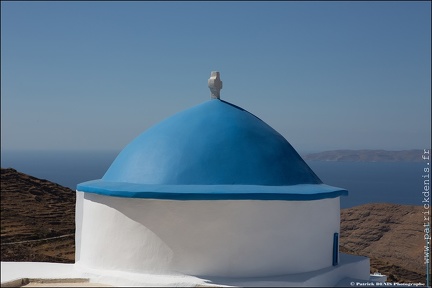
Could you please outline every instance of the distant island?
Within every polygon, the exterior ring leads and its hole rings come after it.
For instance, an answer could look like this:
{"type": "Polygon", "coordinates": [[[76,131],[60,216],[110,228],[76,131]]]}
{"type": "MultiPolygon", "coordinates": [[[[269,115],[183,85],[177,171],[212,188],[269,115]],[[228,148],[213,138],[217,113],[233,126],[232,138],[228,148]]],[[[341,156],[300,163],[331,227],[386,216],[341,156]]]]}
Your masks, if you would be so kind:
{"type": "Polygon", "coordinates": [[[334,161],[357,162],[420,162],[424,161],[421,157],[423,154],[423,150],[419,149],[414,149],[410,150],[391,151],[387,150],[339,150],[327,151],[302,155],[304,160],[317,161],[334,161]]]}

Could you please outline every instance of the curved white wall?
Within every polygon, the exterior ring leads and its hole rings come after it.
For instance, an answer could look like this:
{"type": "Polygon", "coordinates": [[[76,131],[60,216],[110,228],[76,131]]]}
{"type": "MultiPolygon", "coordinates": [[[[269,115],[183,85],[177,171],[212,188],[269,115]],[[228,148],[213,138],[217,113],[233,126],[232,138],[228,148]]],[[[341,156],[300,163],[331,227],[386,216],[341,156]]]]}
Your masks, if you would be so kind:
{"type": "Polygon", "coordinates": [[[250,200],[188,201],[138,199],[111,197],[77,191],[77,213],[82,212],[81,216],[77,215],[77,265],[83,267],[144,273],[173,273],[177,272],[191,275],[231,277],[254,277],[284,275],[312,271],[332,265],[333,233],[339,233],[340,221],[340,208],[339,197],[335,198],[311,201],[254,201],[250,200]]]}

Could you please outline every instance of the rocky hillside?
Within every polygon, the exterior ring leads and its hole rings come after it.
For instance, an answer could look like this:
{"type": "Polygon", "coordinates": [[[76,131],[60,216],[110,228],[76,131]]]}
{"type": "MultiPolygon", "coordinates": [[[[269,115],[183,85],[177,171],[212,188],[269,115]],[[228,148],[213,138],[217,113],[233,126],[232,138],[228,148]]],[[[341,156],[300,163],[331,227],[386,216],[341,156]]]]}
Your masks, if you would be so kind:
{"type": "Polygon", "coordinates": [[[366,256],[371,259],[371,272],[377,271],[390,277],[393,281],[402,282],[425,282],[426,270],[423,259],[424,244],[423,217],[424,208],[421,206],[399,205],[381,203],[383,204],[368,204],[341,210],[341,241],[340,251],[351,254],[366,256]]]}
{"type": "Polygon", "coordinates": [[[20,173],[13,169],[5,169],[1,168],[1,261],[34,261],[74,263],[75,206],[75,192],[57,184],[20,173]]]}
{"type": "MultiPolygon", "coordinates": [[[[69,263],[74,262],[74,227],[75,192],[65,187],[18,172],[13,169],[1,169],[1,261],[45,261],[69,263]]],[[[389,280],[401,282],[425,282],[425,268],[423,264],[423,208],[419,206],[411,206],[388,204],[369,204],[347,209],[343,209],[341,213],[341,252],[371,257],[371,272],[378,271],[389,276],[389,280]]]]}

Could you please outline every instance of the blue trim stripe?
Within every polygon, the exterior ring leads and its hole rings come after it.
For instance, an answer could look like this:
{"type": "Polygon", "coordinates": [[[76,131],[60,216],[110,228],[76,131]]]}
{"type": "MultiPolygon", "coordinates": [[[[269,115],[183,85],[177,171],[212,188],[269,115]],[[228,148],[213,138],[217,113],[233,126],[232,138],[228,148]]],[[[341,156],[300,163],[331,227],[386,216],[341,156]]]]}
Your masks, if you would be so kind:
{"type": "Polygon", "coordinates": [[[270,186],[248,185],[160,185],[140,184],[120,182],[112,182],[101,180],[95,180],[86,182],[77,185],[77,190],[79,191],[115,197],[156,199],[175,200],[276,200],[296,201],[313,200],[340,197],[338,196],[348,195],[348,191],[344,189],[323,184],[302,184],[286,186],[270,186]]]}

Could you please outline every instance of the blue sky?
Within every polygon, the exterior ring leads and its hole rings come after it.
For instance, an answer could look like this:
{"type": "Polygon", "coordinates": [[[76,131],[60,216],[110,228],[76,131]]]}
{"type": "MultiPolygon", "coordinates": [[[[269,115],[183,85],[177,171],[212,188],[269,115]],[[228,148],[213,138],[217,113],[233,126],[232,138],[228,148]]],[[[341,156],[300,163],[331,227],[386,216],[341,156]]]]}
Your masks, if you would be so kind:
{"type": "Polygon", "coordinates": [[[259,117],[278,131],[299,151],[315,151],[339,149],[420,149],[430,147],[431,129],[431,2],[84,2],[2,2],[1,8],[1,150],[120,150],[143,131],[173,114],[211,99],[207,83],[211,71],[218,70],[224,83],[220,98],[242,107],[259,117]]]}

